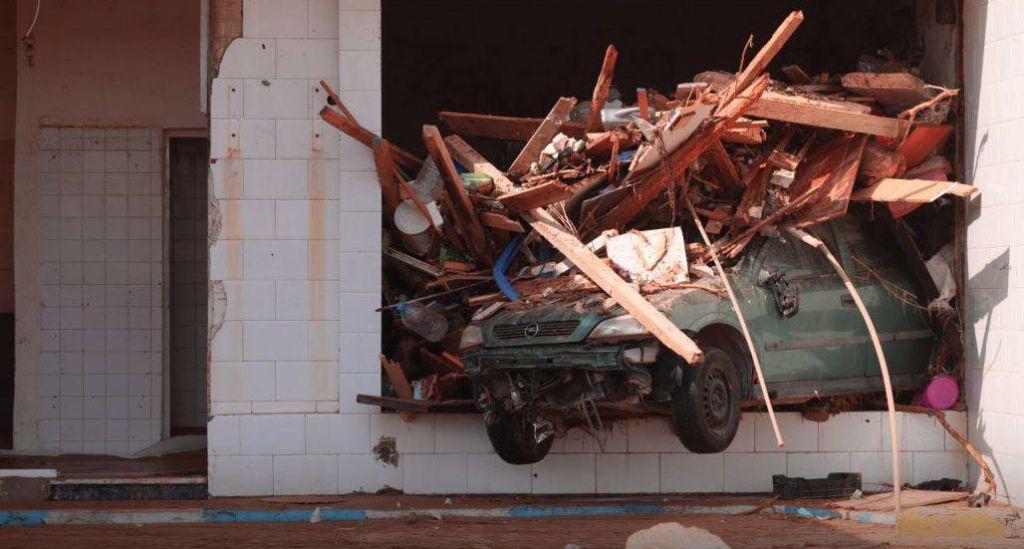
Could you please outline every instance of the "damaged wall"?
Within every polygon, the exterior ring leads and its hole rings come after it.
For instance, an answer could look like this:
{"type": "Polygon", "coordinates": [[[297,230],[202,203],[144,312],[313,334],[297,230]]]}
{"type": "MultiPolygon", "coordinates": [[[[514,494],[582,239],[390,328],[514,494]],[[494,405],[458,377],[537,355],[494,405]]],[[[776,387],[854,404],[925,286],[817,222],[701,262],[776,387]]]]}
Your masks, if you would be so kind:
{"type": "MultiPolygon", "coordinates": [[[[162,165],[163,131],[172,128],[204,128],[207,122],[199,109],[199,1],[157,0],[143,3],[126,0],[102,0],[94,2],[44,1],[33,33],[34,47],[31,58],[18,47],[18,103],[15,181],[16,334],[15,449],[22,451],[83,451],[127,454],[161,437],[163,340],[148,333],[161,327],[163,314],[151,314],[161,303],[162,258],[152,259],[153,248],[162,253],[162,211],[162,165]],[[133,303],[150,316],[144,336],[129,337],[127,326],[133,303]],[[132,276],[141,281],[143,265],[147,272],[146,291],[129,298],[132,276]],[[91,261],[89,282],[85,277],[87,256],[91,261]],[[87,308],[82,297],[88,291],[91,297],[87,308]],[[85,334],[87,316],[91,334],[85,334]],[[134,347],[140,355],[128,356],[134,347]]],[[[18,0],[18,26],[22,34],[28,27],[37,6],[34,0],[18,0]]]]}
{"type": "MultiPolygon", "coordinates": [[[[1024,162],[1024,152],[1019,145],[1024,137],[1024,7],[1015,0],[966,0],[964,19],[966,182],[981,188],[980,196],[970,202],[967,232],[967,320],[966,324],[967,353],[966,394],[970,414],[969,439],[988,458],[1000,488],[999,496],[1017,505],[1024,503],[1024,440],[1017,429],[1024,413],[1024,375],[1020,332],[1024,327],[1024,277],[1024,218],[1020,214],[1024,199],[1024,188],[1019,181],[1024,162]]],[[[972,479],[980,479],[976,466],[972,468],[972,479]]]]}

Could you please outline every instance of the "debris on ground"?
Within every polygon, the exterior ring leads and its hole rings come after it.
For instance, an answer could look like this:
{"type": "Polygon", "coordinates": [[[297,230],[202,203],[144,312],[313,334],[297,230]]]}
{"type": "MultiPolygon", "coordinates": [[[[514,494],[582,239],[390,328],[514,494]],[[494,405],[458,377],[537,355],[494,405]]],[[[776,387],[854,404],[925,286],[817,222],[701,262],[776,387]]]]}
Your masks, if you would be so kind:
{"type": "MultiPolygon", "coordinates": [[[[949,120],[958,93],[923,82],[909,61],[865,57],[847,74],[812,73],[810,67],[786,66],[783,81],[770,78],[766,68],[804,17],[794,11],[740,72],[703,71],[671,90],[637,89],[634,103],[613,87],[618,51],[608,46],[591,99],[558,98],[545,119],[452,112],[439,113],[450,134],[431,124],[423,125],[424,159],[366,130],[324,82],[330,104],[320,112],[322,119],[373,151],[385,214],[384,280],[385,350],[380,362],[390,384],[382,395],[359,395],[359,402],[398,410],[409,420],[426,411],[473,409],[473,388],[460,360],[460,346],[478,336],[470,324],[505,310],[518,310],[558,301],[589,307],[588,295],[605,294],[591,306],[623,308],[666,347],[695,365],[704,359],[701,349],[650,303],[654,295],[671,289],[702,288],[724,298],[723,284],[712,258],[731,271],[746,246],[758,235],[780,236],[786,228],[806,229],[846,215],[851,202],[866,202],[873,216],[891,230],[928,295],[916,296],[899,287],[891,289],[929,313],[943,342],[930,373],[962,379],[959,318],[950,302],[956,298],[952,278],[942,269],[945,256],[923,263],[938,250],[929,245],[929,227],[952,197],[969,197],[978,189],[954,181],[948,143],[955,129],[949,120]],[[518,154],[506,164],[487,160],[472,143],[489,140],[517,143],[518,154]]],[[[783,316],[795,314],[800,304],[781,276],[763,281],[776,292],[783,316]]]]}
{"type": "Polygon", "coordinates": [[[625,544],[626,549],[727,549],[731,547],[719,537],[702,528],[696,527],[685,527],[676,522],[665,522],[636,532],[629,536],[625,544]]]}

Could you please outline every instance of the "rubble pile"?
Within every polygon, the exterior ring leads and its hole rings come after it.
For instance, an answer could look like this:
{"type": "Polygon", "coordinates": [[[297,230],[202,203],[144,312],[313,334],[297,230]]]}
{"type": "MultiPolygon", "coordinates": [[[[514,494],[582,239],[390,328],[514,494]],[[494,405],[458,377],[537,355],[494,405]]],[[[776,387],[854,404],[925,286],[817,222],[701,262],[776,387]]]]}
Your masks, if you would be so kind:
{"type": "MultiPolygon", "coordinates": [[[[808,229],[846,214],[851,201],[867,203],[872,216],[888,226],[909,260],[920,262],[927,295],[909,298],[950,312],[950,288],[937,286],[926,273],[948,267],[952,255],[926,268],[914,233],[902,219],[925,204],[971,195],[976,189],[950,180],[954,168],[946,154],[954,128],[949,120],[958,92],[925,84],[907,62],[863,56],[854,73],[814,75],[797,66],[783,67],[781,80],[770,79],[765,69],[803,18],[795,11],[739,73],[705,71],[667,92],[638,88],[633,105],[623,103],[612,86],[617,52],[609,45],[591,99],[559,98],[544,119],[446,112],[439,116],[451,132],[445,137],[436,125],[422,127],[428,158],[419,158],[364,129],[333,93],[322,118],[373,150],[384,206],[386,275],[383,312],[392,329],[381,360],[395,396],[360,396],[360,400],[410,412],[471,405],[472,388],[458,355],[460,333],[465,325],[507,309],[561,300],[583,306],[624,307],[666,346],[696,365],[701,359],[700,349],[651,305],[646,296],[673,288],[697,288],[724,297],[726,292],[713,260],[717,258],[728,269],[757,234],[781,235],[784,228],[808,229]],[[503,169],[489,162],[469,144],[480,137],[525,143],[517,157],[503,169]]],[[[951,335],[943,340],[959,341],[959,326],[951,312],[939,317],[951,335]]],[[[784,305],[786,289],[765,279],[784,305]]]]}

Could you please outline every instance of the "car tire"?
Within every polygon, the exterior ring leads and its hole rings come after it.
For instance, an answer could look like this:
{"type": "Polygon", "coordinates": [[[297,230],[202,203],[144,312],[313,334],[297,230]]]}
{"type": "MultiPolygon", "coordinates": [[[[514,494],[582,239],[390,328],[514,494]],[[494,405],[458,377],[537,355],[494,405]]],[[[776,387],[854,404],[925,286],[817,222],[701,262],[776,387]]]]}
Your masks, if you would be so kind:
{"type": "Polygon", "coordinates": [[[706,344],[703,348],[705,355],[704,361],[698,368],[682,364],[682,382],[672,396],[672,412],[675,431],[682,444],[690,451],[696,453],[716,453],[724,451],[732,442],[738,429],[741,412],[741,386],[736,365],[726,352],[706,344]]]}
{"type": "Polygon", "coordinates": [[[539,443],[535,440],[532,423],[523,414],[502,414],[495,422],[487,426],[487,433],[494,451],[507,463],[515,465],[530,464],[538,462],[546,456],[551,448],[554,436],[549,436],[539,443]]]}

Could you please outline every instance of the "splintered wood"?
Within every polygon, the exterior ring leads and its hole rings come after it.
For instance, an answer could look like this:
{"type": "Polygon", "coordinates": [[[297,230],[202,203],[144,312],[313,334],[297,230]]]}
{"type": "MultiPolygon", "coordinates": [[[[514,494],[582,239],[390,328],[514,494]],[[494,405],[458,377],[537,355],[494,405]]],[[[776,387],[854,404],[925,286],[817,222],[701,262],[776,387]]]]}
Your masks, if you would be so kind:
{"type": "MultiPolygon", "coordinates": [[[[736,45],[740,65],[735,73],[705,71],[681,80],[666,92],[640,86],[631,72],[617,69],[619,50],[608,45],[588,98],[556,97],[545,118],[443,111],[439,116],[448,135],[432,124],[422,125],[422,142],[402,145],[428,152],[427,162],[362,127],[337,95],[322,82],[329,99],[320,117],[344,134],[372,149],[385,217],[383,305],[388,340],[397,342],[381,361],[389,382],[386,396],[362,395],[365,401],[409,412],[436,409],[473,397],[471,378],[479,348],[492,346],[490,327],[512,323],[513,316],[540,306],[562,319],[583,311],[628,314],[643,328],[646,341],[696,367],[705,355],[672,291],[697,288],[729,300],[722,320],[743,335],[780,445],[781,439],[758,346],[741,310],[754,294],[771,300],[765,288],[739,288],[739,281],[751,278],[741,254],[769,238],[851,215],[872,223],[884,209],[882,228],[893,232],[901,250],[938,249],[935,235],[921,234],[950,203],[971,198],[978,189],[955,181],[951,138],[957,130],[947,119],[958,93],[925,84],[907,60],[861,60],[860,67],[885,67],[878,72],[818,73],[808,64],[781,66],[781,53],[804,19],[802,11],[789,14],[755,52],[736,45]],[[410,318],[410,303],[417,314],[449,330],[439,342],[410,318]],[[495,163],[486,160],[474,147],[491,154],[495,163]],[[779,69],[780,81],[771,80],[771,68],[779,69]]],[[[929,276],[918,250],[908,259],[917,278],[929,276]]]]}

